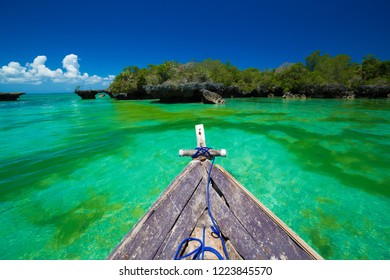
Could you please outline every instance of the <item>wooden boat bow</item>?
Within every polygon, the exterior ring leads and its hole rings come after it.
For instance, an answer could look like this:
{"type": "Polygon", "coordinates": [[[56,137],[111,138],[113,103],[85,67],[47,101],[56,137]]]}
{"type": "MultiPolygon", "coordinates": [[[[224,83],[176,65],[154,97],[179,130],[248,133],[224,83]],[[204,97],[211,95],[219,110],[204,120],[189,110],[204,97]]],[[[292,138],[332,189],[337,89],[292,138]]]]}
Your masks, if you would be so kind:
{"type": "MultiPolygon", "coordinates": [[[[171,183],[145,214],[109,255],[107,259],[119,259],[158,260],[173,259],[181,241],[189,237],[200,238],[203,233],[203,228],[207,229],[204,239],[207,246],[211,246],[223,255],[224,253],[220,242],[209,229],[212,223],[209,216],[206,195],[207,179],[211,164],[210,160],[203,156],[193,159],[171,183]]],[[[273,213],[246,189],[231,175],[219,165],[213,165],[211,169],[209,194],[213,216],[218,226],[229,254],[229,259],[322,259],[320,255],[315,251],[273,213]]],[[[196,243],[191,241],[178,254],[184,255],[193,249],[196,243]]],[[[216,259],[213,254],[205,253],[205,259],[216,259]]],[[[205,139],[199,141],[205,145],[205,139]]]]}

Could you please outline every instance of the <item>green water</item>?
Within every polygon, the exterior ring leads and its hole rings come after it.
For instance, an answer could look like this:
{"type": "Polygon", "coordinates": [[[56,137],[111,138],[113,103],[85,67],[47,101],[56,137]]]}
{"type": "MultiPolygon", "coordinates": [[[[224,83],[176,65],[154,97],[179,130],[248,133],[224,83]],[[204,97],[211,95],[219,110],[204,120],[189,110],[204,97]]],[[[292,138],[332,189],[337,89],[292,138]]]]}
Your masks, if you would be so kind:
{"type": "Polygon", "coordinates": [[[390,259],[390,102],[386,100],[328,100],[230,99],[224,106],[193,104],[161,104],[150,101],[118,101],[105,98],[82,100],[74,94],[33,95],[29,93],[16,102],[0,102],[0,212],[0,259],[104,259],[171,181],[186,165],[190,159],[177,157],[178,149],[196,147],[194,125],[202,122],[205,126],[208,145],[214,148],[226,148],[229,157],[216,160],[326,259],[390,259]]]}

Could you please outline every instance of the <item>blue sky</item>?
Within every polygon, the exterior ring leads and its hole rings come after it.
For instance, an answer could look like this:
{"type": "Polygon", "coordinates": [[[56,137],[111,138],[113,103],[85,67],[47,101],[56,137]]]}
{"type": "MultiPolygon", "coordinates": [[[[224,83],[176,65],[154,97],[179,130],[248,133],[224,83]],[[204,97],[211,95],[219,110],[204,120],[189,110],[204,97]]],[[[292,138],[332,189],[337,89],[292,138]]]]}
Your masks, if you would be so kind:
{"type": "Polygon", "coordinates": [[[206,1],[201,0],[193,1],[119,1],[115,0],[105,1],[96,0],[92,1],[14,0],[0,0],[0,91],[55,92],[71,92],[78,84],[85,88],[105,88],[115,75],[119,74],[124,67],[131,65],[145,67],[149,64],[158,64],[168,60],[175,60],[180,62],[199,61],[208,58],[229,61],[240,68],[255,67],[262,69],[275,68],[285,62],[303,62],[306,56],[316,50],[332,55],[349,54],[353,61],[360,62],[364,55],[373,54],[383,60],[390,60],[390,1],[385,0],[357,1],[330,0],[324,1],[305,0],[291,1],[274,0],[206,1]]]}

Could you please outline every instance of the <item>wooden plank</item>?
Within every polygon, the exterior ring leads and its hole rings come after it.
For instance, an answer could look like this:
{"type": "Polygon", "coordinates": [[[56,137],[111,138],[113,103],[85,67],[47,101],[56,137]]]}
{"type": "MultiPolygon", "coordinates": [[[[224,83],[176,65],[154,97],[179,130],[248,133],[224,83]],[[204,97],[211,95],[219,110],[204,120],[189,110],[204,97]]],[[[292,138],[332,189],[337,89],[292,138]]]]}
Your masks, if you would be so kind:
{"type": "Polygon", "coordinates": [[[153,259],[158,249],[180,214],[184,206],[188,201],[200,181],[201,176],[199,172],[190,172],[180,185],[180,189],[172,192],[168,195],[167,199],[162,202],[161,205],[147,221],[145,221],[143,228],[138,233],[133,242],[130,246],[126,246],[125,250],[129,254],[130,252],[130,259],[153,259]]]}
{"type": "Polygon", "coordinates": [[[211,209],[214,218],[217,222],[219,228],[223,235],[228,238],[238,253],[245,259],[251,260],[260,259],[267,259],[267,257],[263,251],[253,238],[247,231],[240,222],[230,210],[223,200],[211,186],[210,188],[210,198],[212,202],[211,209]]]}
{"type": "Polygon", "coordinates": [[[213,170],[212,174],[214,182],[216,183],[222,192],[231,210],[234,214],[260,246],[269,259],[287,259],[292,258],[294,259],[299,258],[290,252],[290,244],[288,241],[289,237],[285,235],[283,231],[279,229],[279,227],[253,203],[241,192],[237,189],[234,189],[230,181],[226,180],[221,174],[213,170]]]}
{"type": "Polygon", "coordinates": [[[316,252],[274,214],[260,202],[224,169],[217,165],[212,172],[212,179],[224,194],[229,207],[256,241],[261,247],[266,255],[271,259],[323,259],[316,252]]]}
{"type": "MultiPolygon", "coordinates": [[[[198,221],[194,230],[191,234],[191,237],[200,239],[201,240],[205,239],[204,245],[212,248],[218,251],[221,255],[221,256],[225,257],[223,246],[219,237],[215,236],[212,231],[211,226],[213,225],[209,216],[207,208],[204,211],[202,215],[198,221]],[[204,238],[203,235],[203,229],[205,229],[204,234],[204,238]]],[[[232,244],[229,241],[229,251],[228,249],[230,259],[242,259],[235,250],[232,244]]],[[[199,247],[199,242],[191,242],[188,246],[184,254],[186,254],[194,250],[199,247]]],[[[214,254],[210,252],[205,252],[204,257],[205,260],[218,260],[218,257],[214,254]]],[[[190,256],[188,259],[192,259],[190,256]]],[[[206,200],[206,197],[203,198],[206,200]]]]}
{"type": "Polygon", "coordinates": [[[229,260],[243,260],[243,259],[236,250],[230,241],[231,240],[228,240],[225,242],[229,257],[229,260]]]}
{"type": "MultiPolygon", "coordinates": [[[[227,240],[228,249],[237,253],[232,258],[257,259],[306,259],[310,257],[320,259],[322,258],[302,240],[228,173],[222,168],[218,166],[212,170],[212,179],[215,189],[211,186],[210,191],[212,206],[212,211],[221,231],[227,240]]],[[[113,251],[108,258],[113,259],[172,259],[175,252],[181,240],[191,235],[198,222],[209,226],[211,221],[201,217],[206,208],[205,187],[207,180],[207,171],[210,165],[207,160],[203,163],[194,160],[177,176],[144,216],[113,251]]]]}
{"type": "Polygon", "coordinates": [[[291,238],[276,224],[255,204],[238,188],[216,168],[215,168],[212,173],[213,180],[224,194],[229,206],[233,212],[256,241],[261,247],[269,259],[303,259],[308,258],[307,254],[298,246],[295,243],[291,244],[288,240],[291,238]]]}
{"type": "MultiPolygon", "coordinates": [[[[225,149],[217,150],[212,149],[208,150],[209,154],[213,157],[218,157],[220,156],[225,158],[227,153],[225,149]]],[[[189,150],[180,149],[179,152],[179,156],[184,157],[184,156],[188,156],[192,157],[198,151],[193,149],[189,150]]]]}
{"type": "MultiPolygon", "coordinates": [[[[205,229],[204,240],[204,245],[208,247],[211,247],[217,251],[222,255],[220,256],[224,256],[223,249],[221,242],[221,240],[212,236],[212,231],[210,227],[196,227],[193,232],[192,231],[191,237],[196,238],[203,240],[203,228],[205,229]]],[[[185,254],[194,250],[200,246],[199,242],[193,241],[189,243],[186,251],[185,254]]],[[[210,252],[206,251],[205,253],[204,251],[204,259],[207,260],[218,260],[219,258],[214,254],[210,252]]],[[[192,256],[188,258],[188,259],[192,259],[192,256]]]]}
{"type": "Polygon", "coordinates": [[[190,236],[196,225],[196,223],[204,211],[206,207],[205,192],[204,181],[198,185],[198,186],[188,203],[184,209],[173,227],[163,242],[158,251],[154,259],[165,260],[173,259],[175,253],[181,241],[190,236]]]}
{"type": "Polygon", "coordinates": [[[270,210],[263,204],[250,192],[243,186],[232,176],[225,170],[220,166],[218,166],[221,172],[222,172],[239,188],[257,205],[282,229],[291,239],[289,241],[290,243],[294,242],[301,248],[313,259],[322,260],[323,258],[290,228],[281,220],[270,210]]]}
{"type": "Polygon", "coordinates": [[[152,259],[168,233],[173,226],[179,215],[199,184],[202,177],[201,164],[197,161],[193,161],[187,167],[170,185],[170,186],[150,209],[140,221],[113,251],[108,258],[111,259],[152,259]]]}
{"type": "MultiPolygon", "coordinates": [[[[197,227],[191,236],[198,238],[202,240],[203,236],[203,227],[205,227],[205,246],[215,248],[225,259],[225,254],[223,248],[220,238],[216,236],[212,231],[211,227],[212,223],[209,217],[207,210],[203,213],[208,221],[203,225],[197,227]]],[[[230,240],[224,241],[228,252],[229,260],[242,260],[242,258],[235,249],[230,240]]],[[[214,254],[210,252],[205,252],[204,260],[218,260],[218,257],[214,254]]]]}
{"type": "Polygon", "coordinates": [[[157,206],[164,200],[165,200],[169,193],[173,191],[180,186],[181,181],[187,177],[189,173],[196,173],[201,172],[202,166],[201,162],[197,160],[192,160],[183,170],[179,175],[175,177],[175,178],[168,186],[159,197],[153,205],[152,207],[156,207],[157,206]]]}
{"type": "Polygon", "coordinates": [[[171,192],[178,186],[180,181],[190,172],[198,165],[201,164],[197,161],[193,161],[188,164],[180,174],[176,177],[159,197],[157,200],[149,209],[145,214],[133,227],[122,239],[120,243],[116,246],[107,258],[108,259],[119,258],[120,252],[123,248],[126,243],[131,243],[134,238],[141,227],[148,218],[153,214],[155,210],[167,196],[171,192]]]}
{"type": "MultiPolygon", "coordinates": [[[[231,212],[211,186],[210,190],[215,211],[214,216],[220,226],[220,230],[225,236],[229,238],[227,242],[229,251],[232,252],[232,259],[242,259],[241,255],[246,259],[265,259],[266,257],[260,248],[231,212]]],[[[170,259],[166,256],[172,256],[175,252],[180,242],[185,238],[190,236],[189,229],[194,223],[194,217],[198,215],[190,216],[194,205],[198,205],[195,208],[197,213],[199,213],[199,209],[204,209],[205,213],[207,213],[206,206],[205,188],[207,173],[206,169],[203,169],[203,183],[198,188],[191,199],[183,210],[183,212],[167,237],[156,256],[156,259],[170,259]],[[200,189],[202,185],[202,190],[200,189]]],[[[195,229],[195,233],[191,234],[199,235],[202,232],[203,226],[210,227],[211,221],[207,215],[202,215],[196,223],[199,230],[195,229]]],[[[198,246],[197,242],[194,246],[198,246]]]]}

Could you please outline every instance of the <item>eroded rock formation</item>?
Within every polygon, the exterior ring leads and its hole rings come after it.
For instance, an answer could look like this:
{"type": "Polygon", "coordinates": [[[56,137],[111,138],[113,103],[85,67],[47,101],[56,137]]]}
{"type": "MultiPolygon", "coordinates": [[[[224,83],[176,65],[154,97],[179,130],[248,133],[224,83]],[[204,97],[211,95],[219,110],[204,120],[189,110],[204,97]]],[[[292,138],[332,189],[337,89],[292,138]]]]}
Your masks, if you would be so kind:
{"type": "Polygon", "coordinates": [[[18,99],[21,95],[25,94],[25,92],[0,92],[0,101],[14,101],[18,99]]]}
{"type": "Polygon", "coordinates": [[[206,90],[214,92],[222,92],[223,88],[223,84],[206,82],[204,83],[178,83],[167,82],[160,85],[151,85],[143,86],[149,96],[152,98],[160,99],[160,102],[168,103],[183,102],[202,102],[202,96],[201,90],[206,90]]]}
{"type": "Polygon", "coordinates": [[[282,97],[282,98],[291,99],[306,99],[306,95],[304,94],[293,94],[289,92],[286,92],[282,97]]]}
{"type": "Polygon", "coordinates": [[[202,89],[201,91],[203,99],[203,103],[214,104],[225,104],[225,100],[218,94],[205,89],[202,89]]]}
{"type": "Polygon", "coordinates": [[[96,95],[99,93],[104,93],[108,94],[111,98],[114,98],[113,93],[106,89],[96,90],[82,90],[76,89],[75,92],[78,95],[83,99],[96,99],[96,95]]]}

